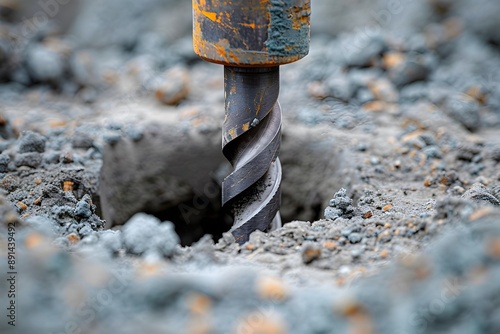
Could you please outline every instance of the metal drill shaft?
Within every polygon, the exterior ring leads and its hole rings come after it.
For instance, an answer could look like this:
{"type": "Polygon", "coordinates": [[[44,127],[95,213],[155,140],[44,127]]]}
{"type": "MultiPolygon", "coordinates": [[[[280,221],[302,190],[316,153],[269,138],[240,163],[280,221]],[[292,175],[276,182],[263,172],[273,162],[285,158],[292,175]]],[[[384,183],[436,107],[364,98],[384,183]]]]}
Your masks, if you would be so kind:
{"type": "Polygon", "coordinates": [[[279,67],[259,68],[242,68],[225,66],[224,77],[225,99],[225,108],[226,112],[223,127],[223,152],[234,168],[233,172],[223,181],[222,205],[231,209],[234,215],[234,224],[231,231],[238,243],[242,244],[248,241],[249,234],[257,229],[263,231],[268,230],[275,219],[275,224],[279,224],[280,220],[278,211],[281,199],[281,166],[278,157],[281,140],[281,109],[277,101],[279,92],[279,67]]]}

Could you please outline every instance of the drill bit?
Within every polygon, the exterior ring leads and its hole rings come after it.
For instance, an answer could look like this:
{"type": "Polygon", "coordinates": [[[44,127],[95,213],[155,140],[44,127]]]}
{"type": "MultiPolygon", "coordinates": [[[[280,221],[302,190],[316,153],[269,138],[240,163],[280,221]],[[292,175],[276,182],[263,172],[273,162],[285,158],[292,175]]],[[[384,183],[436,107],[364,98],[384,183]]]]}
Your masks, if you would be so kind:
{"type": "Polygon", "coordinates": [[[225,66],[224,75],[225,103],[226,115],[223,127],[223,153],[233,166],[234,170],[223,182],[222,202],[224,207],[232,208],[234,215],[234,223],[231,231],[237,242],[242,243],[246,242],[250,233],[257,229],[263,231],[269,228],[272,221],[276,219],[276,226],[280,220],[278,211],[280,204],[281,186],[281,167],[278,156],[281,139],[281,109],[277,101],[279,92],[279,67],[261,68],[239,68],[225,66]]]}
{"type": "Polygon", "coordinates": [[[195,52],[205,60],[224,65],[225,115],[223,126],[223,153],[235,169],[224,180],[222,190],[223,207],[233,210],[234,222],[231,232],[239,244],[245,243],[254,230],[266,231],[271,227],[280,225],[279,209],[281,198],[281,167],[278,156],[281,139],[281,125],[282,113],[278,102],[279,86],[279,65],[287,64],[300,59],[308,54],[310,29],[309,23],[310,13],[310,0],[193,0],[193,43],[195,52]]]}

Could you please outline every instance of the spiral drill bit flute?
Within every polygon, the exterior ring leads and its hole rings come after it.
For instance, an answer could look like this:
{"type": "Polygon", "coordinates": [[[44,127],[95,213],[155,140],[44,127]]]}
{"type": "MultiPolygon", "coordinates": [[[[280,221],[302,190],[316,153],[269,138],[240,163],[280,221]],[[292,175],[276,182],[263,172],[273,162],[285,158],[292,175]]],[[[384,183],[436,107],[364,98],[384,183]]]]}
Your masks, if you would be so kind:
{"type": "Polygon", "coordinates": [[[257,229],[263,231],[267,230],[273,225],[280,225],[279,209],[281,198],[281,165],[278,157],[281,140],[281,126],[282,118],[281,109],[277,101],[279,92],[279,66],[296,61],[307,55],[309,49],[310,29],[310,0],[193,0],[193,38],[194,50],[202,59],[224,65],[225,115],[223,126],[223,153],[233,166],[233,172],[224,179],[222,187],[222,205],[232,210],[234,217],[234,223],[231,231],[238,243],[242,244],[248,241],[249,235],[257,229]]]}

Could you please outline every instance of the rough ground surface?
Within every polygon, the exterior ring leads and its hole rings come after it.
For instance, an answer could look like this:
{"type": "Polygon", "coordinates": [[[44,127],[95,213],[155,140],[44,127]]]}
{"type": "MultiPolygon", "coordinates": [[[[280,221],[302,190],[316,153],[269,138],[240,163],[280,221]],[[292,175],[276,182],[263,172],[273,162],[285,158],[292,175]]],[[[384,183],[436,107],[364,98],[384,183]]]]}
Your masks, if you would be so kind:
{"type": "Polygon", "coordinates": [[[149,0],[141,6],[114,0],[101,5],[97,0],[60,7],[54,21],[47,25],[19,20],[45,11],[26,2],[0,1],[0,198],[1,310],[9,306],[8,238],[16,238],[16,328],[9,325],[4,314],[0,323],[1,333],[332,333],[500,333],[500,3],[493,1],[399,1],[359,1],[355,7],[349,1],[317,2],[310,56],[299,62],[282,68],[281,103],[285,118],[281,159],[284,171],[282,216],[287,225],[270,233],[255,232],[241,248],[227,233],[231,221],[220,209],[220,182],[230,169],[220,153],[220,124],[223,118],[222,68],[201,62],[193,55],[185,21],[186,7],[167,0],[149,0]]]}

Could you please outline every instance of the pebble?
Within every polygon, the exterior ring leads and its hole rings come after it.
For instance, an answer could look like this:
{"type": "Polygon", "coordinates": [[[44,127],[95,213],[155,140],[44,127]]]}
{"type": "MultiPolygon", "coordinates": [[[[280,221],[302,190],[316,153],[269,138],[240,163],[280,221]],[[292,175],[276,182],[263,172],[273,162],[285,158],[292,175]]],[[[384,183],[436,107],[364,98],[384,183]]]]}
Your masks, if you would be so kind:
{"type": "Polygon", "coordinates": [[[154,85],[154,90],[156,99],[162,103],[168,105],[175,105],[179,103],[186,98],[189,93],[189,74],[187,70],[183,68],[179,67],[175,67],[168,70],[159,77],[154,85]]]}
{"type": "Polygon", "coordinates": [[[128,128],[127,128],[126,132],[128,137],[134,141],[135,142],[137,142],[141,140],[144,136],[144,129],[138,127],[132,126],[128,128]]]}
{"type": "Polygon", "coordinates": [[[380,240],[386,243],[391,241],[392,239],[392,235],[390,230],[386,230],[378,235],[379,239],[380,240]]]}
{"type": "Polygon", "coordinates": [[[64,62],[62,56],[58,53],[48,48],[41,44],[36,44],[29,48],[26,57],[26,63],[30,75],[35,81],[46,82],[54,82],[60,80],[64,73],[64,62]]]}
{"type": "MultiPolygon", "coordinates": [[[[389,203],[390,204],[385,205],[382,209],[383,211],[387,211],[391,209],[393,205],[389,203]]],[[[390,228],[390,223],[389,226],[390,228]]]]}
{"type": "Polygon", "coordinates": [[[335,193],[333,198],[330,200],[329,205],[332,207],[338,208],[339,209],[344,210],[348,209],[351,205],[352,203],[352,199],[347,196],[347,191],[345,188],[341,188],[338,192],[335,193]]]}
{"type": "Polygon", "coordinates": [[[436,139],[434,135],[428,132],[424,132],[419,135],[419,138],[423,140],[427,146],[437,146],[438,144],[436,139]]]}
{"type": "Polygon", "coordinates": [[[22,202],[18,202],[16,205],[19,210],[22,211],[26,210],[27,209],[27,205],[26,204],[22,202]]]}
{"type": "Polygon", "coordinates": [[[445,106],[445,110],[448,115],[463,125],[467,130],[474,131],[480,128],[481,123],[480,114],[481,105],[478,102],[470,98],[465,97],[460,95],[455,95],[449,98],[445,106]]]}
{"type": "Polygon", "coordinates": [[[240,251],[240,247],[238,243],[235,242],[235,238],[231,232],[223,232],[222,236],[214,246],[215,250],[224,250],[235,253],[240,251]]]}
{"type": "Polygon", "coordinates": [[[308,236],[305,236],[304,240],[309,241],[315,241],[316,239],[316,237],[311,235],[306,235],[308,236]]]}
{"type": "Polygon", "coordinates": [[[423,82],[414,82],[416,83],[409,84],[403,87],[400,91],[400,101],[404,103],[413,103],[420,100],[428,98],[428,92],[427,83],[423,82]]]}
{"type": "Polygon", "coordinates": [[[362,214],[362,218],[367,219],[371,218],[373,216],[373,212],[369,209],[364,209],[366,210],[363,210],[362,214]]]}
{"type": "Polygon", "coordinates": [[[93,213],[91,204],[91,200],[90,196],[87,194],[79,201],[78,201],[75,207],[74,212],[74,216],[80,218],[89,218],[93,213]]]}
{"type": "Polygon", "coordinates": [[[316,260],[320,257],[322,252],[321,247],[320,247],[314,243],[305,243],[302,248],[302,262],[305,264],[309,264],[316,260]]]}
{"type": "Polygon", "coordinates": [[[375,166],[380,164],[380,159],[377,157],[371,157],[370,161],[371,165],[375,166]]]}
{"type": "Polygon", "coordinates": [[[153,216],[142,213],[138,213],[131,218],[124,226],[122,230],[123,242],[125,247],[129,252],[134,254],[153,253],[158,253],[165,256],[170,256],[175,253],[177,246],[181,241],[175,231],[173,224],[170,222],[166,222],[160,223],[160,220],[153,216]]]}
{"type": "Polygon", "coordinates": [[[347,237],[348,236],[352,233],[356,232],[360,232],[361,231],[361,227],[357,225],[355,225],[348,228],[342,230],[341,233],[342,235],[347,237]]]}
{"type": "Polygon", "coordinates": [[[385,258],[389,255],[389,251],[386,249],[385,249],[380,252],[380,256],[381,258],[385,258]]]}
{"type": "Polygon", "coordinates": [[[464,193],[461,197],[465,199],[468,199],[476,201],[486,202],[495,206],[500,206],[500,200],[490,193],[489,191],[483,184],[479,183],[474,183],[471,188],[464,193]]]}
{"type": "Polygon", "coordinates": [[[358,233],[350,233],[348,237],[350,243],[355,244],[361,242],[362,238],[362,234],[358,233]]]}
{"type": "Polygon", "coordinates": [[[85,152],[85,160],[102,160],[102,154],[100,148],[92,147],[85,152]]]}
{"type": "Polygon", "coordinates": [[[310,96],[320,100],[325,99],[329,95],[327,90],[324,84],[318,81],[312,81],[314,82],[310,82],[307,86],[307,91],[310,96]]]}
{"type": "Polygon", "coordinates": [[[66,240],[68,241],[70,245],[75,245],[80,241],[80,237],[75,233],[70,233],[70,234],[66,236],[66,240]]]}
{"type": "Polygon", "coordinates": [[[463,144],[461,145],[460,145],[457,151],[456,158],[460,160],[471,162],[475,157],[481,153],[481,148],[477,146],[470,144],[463,144]]]}
{"type": "Polygon", "coordinates": [[[17,167],[25,166],[33,168],[36,168],[41,164],[42,160],[42,155],[39,153],[35,152],[31,152],[29,153],[25,153],[17,154],[15,158],[14,162],[17,167]]]}
{"type": "Polygon", "coordinates": [[[72,152],[70,151],[63,151],[60,156],[60,162],[62,162],[64,164],[69,164],[74,162],[74,156],[72,152]]]}
{"type": "Polygon", "coordinates": [[[465,191],[466,190],[462,187],[457,185],[458,186],[454,186],[451,190],[451,193],[456,196],[461,196],[465,191]]]}
{"type": "Polygon", "coordinates": [[[55,164],[59,163],[60,159],[61,152],[57,151],[53,151],[45,154],[44,153],[43,160],[46,164],[55,164]]]}
{"type": "Polygon", "coordinates": [[[7,172],[8,171],[8,167],[10,162],[10,156],[6,154],[2,153],[1,155],[0,153],[0,172],[3,173],[7,172]]]}
{"type": "Polygon", "coordinates": [[[442,154],[441,151],[438,146],[432,145],[423,148],[423,152],[427,157],[428,158],[435,158],[440,159],[442,158],[442,154]]]}
{"type": "Polygon", "coordinates": [[[93,55],[90,53],[84,50],[73,53],[69,60],[69,67],[73,77],[76,83],[82,86],[89,86],[95,84],[96,76],[93,55]]]}
{"type": "Polygon", "coordinates": [[[288,296],[288,292],[283,282],[278,278],[266,276],[257,278],[257,292],[262,299],[275,300],[285,300],[288,296]]]}
{"type": "Polygon", "coordinates": [[[71,138],[71,144],[73,148],[77,148],[88,149],[93,147],[94,143],[94,141],[90,134],[86,131],[82,130],[77,130],[73,135],[71,138]]]}
{"type": "Polygon", "coordinates": [[[190,312],[196,315],[207,315],[212,308],[213,307],[213,303],[212,299],[208,296],[203,294],[195,294],[189,297],[188,306],[190,312]]]}
{"type": "Polygon", "coordinates": [[[348,229],[344,229],[341,231],[341,235],[345,237],[347,237],[352,233],[353,233],[352,229],[346,228],[348,229]]]}
{"type": "Polygon", "coordinates": [[[350,101],[351,97],[352,97],[354,92],[354,88],[351,82],[347,76],[339,76],[335,75],[337,76],[333,76],[326,81],[326,86],[328,90],[330,96],[341,100],[346,102],[350,101]]]}
{"type": "Polygon", "coordinates": [[[388,73],[389,77],[396,86],[401,87],[417,81],[421,81],[427,78],[429,71],[423,62],[421,58],[410,57],[406,57],[401,64],[397,66],[390,69],[388,73]]]}
{"type": "Polygon", "coordinates": [[[18,153],[26,153],[35,152],[42,153],[45,151],[46,141],[45,137],[35,132],[29,131],[22,132],[19,141],[18,153]]]}
{"type": "Polygon", "coordinates": [[[78,231],[81,236],[84,237],[88,236],[94,233],[94,230],[87,224],[78,231]]]}
{"type": "Polygon", "coordinates": [[[478,163],[482,161],[483,161],[483,157],[479,155],[477,155],[473,157],[472,162],[474,163],[478,163]]]}
{"type": "Polygon", "coordinates": [[[316,108],[308,107],[304,107],[299,110],[297,117],[300,121],[306,124],[311,125],[315,125],[321,123],[325,118],[325,117],[324,113],[320,110],[316,108]]]}
{"type": "Polygon", "coordinates": [[[389,102],[393,103],[398,101],[399,95],[392,82],[385,78],[382,78],[370,83],[369,88],[374,97],[378,100],[389,102]]]}
{"type": "Polygon", "coordinates": [[[396,228],[395,235],[404,236],[405,236],[407,232],[407,228],[405,227],[401,227],[401,226],[396,228]]]}
{"type": "Polygon", "coordinates": [[[357,32],[347,35],[345,39],[341,41],[341,46],[346,64],[350,66],[362,67],[370,65],[371,62],[382,54],[386,48],[386,44],[383,37],[380,35],[376,35],[372,34],[368,35],[361,31],[357,31],[357,32]]]}
{"type": "Polygon", "coordinates": [[[326,241],[324,242],[323,242],[322,246],[325,248],[332,250],[336,249],[337,247],[336,243],[332,241],[326,241]]]}
{"type": "Polygon", "coordinates": [[[122,138],[122,136],[118,133],[108,133],[103,136],[103,140],[108,144],[112,146],[113,146],[119,142],[122,138]]]}
{"type": "Polygon", "coordinates": [[[386,52],[383,56],[382,62],[384,67],[387,69],[391,69],[396,67],[403,63],[405,57],[404,53],[391,51],[392,52],[386,52]]]}
{"type": "Polygon", "coordinates": [[[325,219],[334,220],[338,218],[342,215],[343,211],[339,209],[329,206],[325,208],[324,215],[325,219]]]}
{"type": "Polygon", "coordinates": [[[356,96],[357,100],[360,104],[364,104],[375,100],[375,96],[372,93],[372,92],[367,89],[359,89],[356,96]]]}
{"type": "Polygon", "coordinates": [[[481,171],[485,169],[487,167],[483,164],[479,163],[480,164],[471,164],[469,167],[469,171],[471,175],[479,175],[481,171]]]}
{"type": "Polygon", "coordinates": [[[364,252],[364,247],[358,247],[352,250],[351,251],[351,256],[354,258],[352,259],[357,259],[361,257],[364,252]]]}
{"type": "Polygon", "coordinates": [[[113,253],[117,253],[122,247],[122,240],[121,231],[107,230],[98,233],[99,243],[102,245],[111,252],[113,253]]]}
{"type": "Polygon", "coordinates": [[[406,135],[401,138],[401,141],[409,148],[423,149],[427,145],[423,139],[413,133],[409,133],[411,134],[406,135]]]}
{"type": "Polygon", "coordinates": [[[346,244],[347,240],[347,238],[343,236],[338,239],[338,243],[343,246],[344,245],[346,244]]]}
{"type": "Polygon", "coordinates": [[[368,148],[367,144],[365,143],[360,143],[356,145],[355,150],[359,152],[366,152],[368,148]]]}

